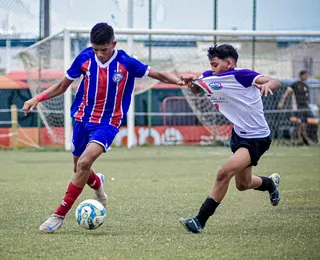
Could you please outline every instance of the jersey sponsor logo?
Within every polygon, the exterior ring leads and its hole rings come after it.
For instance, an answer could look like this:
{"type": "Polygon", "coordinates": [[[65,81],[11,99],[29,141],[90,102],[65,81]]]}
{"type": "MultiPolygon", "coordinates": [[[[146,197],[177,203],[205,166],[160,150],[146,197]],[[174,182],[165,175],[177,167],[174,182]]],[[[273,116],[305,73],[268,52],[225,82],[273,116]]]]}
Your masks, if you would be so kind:
{"type": "Polygon", "coordinates": [[[124,75],[124,74],[120,72],[116,72],[116,74],[115,72],[112,78],[115,83],[118,83],[123,79],[124,75]]]}
{"type": "Polygon", "coordinates": [[[214,104],[225,104],[229,103],[227,99],[225,97],[221,97],[214,95],[206,95],[210,102],[214,104]]]}
{"type": "Polygon", "coordinates": [[[222,89],[222,84],[219,82],[213,81],[215,82],[211,82],[208,84],[211,89],[213,90],[217,90],[217,91],[222,89]]]}

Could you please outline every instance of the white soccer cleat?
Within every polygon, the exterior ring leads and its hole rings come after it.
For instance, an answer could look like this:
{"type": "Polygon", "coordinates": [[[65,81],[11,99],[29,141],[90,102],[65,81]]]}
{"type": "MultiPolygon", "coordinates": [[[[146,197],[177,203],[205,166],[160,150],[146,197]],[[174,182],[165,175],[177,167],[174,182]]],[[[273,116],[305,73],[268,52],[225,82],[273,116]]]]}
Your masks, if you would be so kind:
{"type": "Polygon", "coordinates": [[[108,201],[107,195],[104,190],[104,180],[105,182],[104,175],[101,173],[97,173],[97,174],[101,181],[101,185],[100,188],[94,191],[94,199],[98,201],[106,208],[108,201]]]}
{"type": "Polygon", "coordinates": [[[272,192],[269,192],[270,196],[270,201],[273,206],[277,206],[279,204],[280,200],[280,194],[279,190],[280,176],[278,173],[273,173],[273,174],[269,176],[269,180],[270,178],[273,183],[274,189],[272,192]]]}
{"type": "Polygon", "coordinates": [[[62,226],[64,218],[55,214],[52,214],[39,228],[40,231],[43,232],[52,233],[56,231],[56,230],[62,226]]]}

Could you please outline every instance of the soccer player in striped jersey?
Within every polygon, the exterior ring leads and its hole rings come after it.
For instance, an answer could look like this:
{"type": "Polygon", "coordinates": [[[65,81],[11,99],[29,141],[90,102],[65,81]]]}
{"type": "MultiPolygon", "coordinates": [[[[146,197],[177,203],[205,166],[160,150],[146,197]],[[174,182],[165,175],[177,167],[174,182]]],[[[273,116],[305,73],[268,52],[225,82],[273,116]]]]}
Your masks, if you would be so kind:
{"type": "Polygon", "coordinates": [[[236,188],[240,191],[251,189],[269,192],[270,201],[273,206],[277,206],[280,200],[280,194],[278,190],[278,186],[280,181],[280,175],[275,173],[268,177],[252,176],[252,166],[256,166],[260,157],[268,150],[271,142],[270,130],[264,116],[261,95],[272,95],[272,90],[278,89],[281,85],[279,81],[262,75],[252,70],[236,68],[238,57],[237,51],[230,45],[225,44],[208,48],[208,56],[212,70],[203,73],[201,77],[198,79],[191,75],[181,75],[181,79],[186,82],[191,91],[196,94],[203,92],[214,106],[230,121],[234,124],[230,145],[233,155],[222,166],[218,171],[215,183],[209,195],[202,205],[197,216],[192,218],[181,218],[180,221],[187,230],[194,233],[200,233],[203,229],[209,217],[213,215],[216,209],[224,198],[227,192],[230,180],[235,177],[236,188]]]}
{"type": "Polygon", "coordinates": [[[40,94],[25,102],[23,109],[25,114],[36,107],[38,103],[54,97],[64,93],[74,80],[83,76],[71,108],[71,115],[74,119],[73,148],[74,176],[67,189],[65,196],[60,205],[54,212],[39,228],[41,232],[53,232],[62,226],[64,218],[87,183],[95,192],[95,198],[106,207],[108,198],[103,189],[104,178],[103,174],[97,174],[92,170],[92,166],[95,161],[112,143],[128,111],[134,86],[135,78],[140,78],[147,76],[166,83],[182,85],[183,83],[180,79],[170,73],[160,72],[127,55],[122,49],[117,51],[113,28],[106,23],[98,23],[92,29],[90,35],[91,47],[84,49],[76,58],[64,77],[59,83],[55,84],[40,94]]]}

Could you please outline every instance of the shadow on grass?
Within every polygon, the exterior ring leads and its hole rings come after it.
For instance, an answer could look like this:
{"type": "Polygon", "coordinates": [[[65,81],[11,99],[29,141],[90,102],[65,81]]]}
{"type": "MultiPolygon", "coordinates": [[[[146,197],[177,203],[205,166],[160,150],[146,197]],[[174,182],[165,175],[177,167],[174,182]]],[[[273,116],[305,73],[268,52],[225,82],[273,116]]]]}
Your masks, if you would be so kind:
{"type": "Polygon", "coordinates": [[[73,230],[62,230],[50,235],[69,236],[75,236],[80,237],[85,236],[100,237],[107,236],[105,237],[124,236],[128,236],[128,235],[132,236],[134,232],[133,231],[128,231],[120,230],[122,231],[108,230],[87,230],[75,229],[73,230]]]}

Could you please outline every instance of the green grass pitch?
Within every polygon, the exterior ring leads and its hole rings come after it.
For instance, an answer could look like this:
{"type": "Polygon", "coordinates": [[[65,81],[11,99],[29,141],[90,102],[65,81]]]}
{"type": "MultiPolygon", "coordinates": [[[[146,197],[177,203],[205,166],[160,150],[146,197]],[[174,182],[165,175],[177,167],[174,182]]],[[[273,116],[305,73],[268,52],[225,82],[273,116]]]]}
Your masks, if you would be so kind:
{"type": "Polygon", "coordinates": [[[116,148],[105,154],[97,161],[94,168],[98,172],[103,172],[106,177],[106,189],[109,196],[106,221],[98,230],[88,231],[80,228],[75,221],[74,211],[79,202],[93,196],[92,189],[86,187],[67,217],[62,228],[53,234],[39,234],[38,227],[59,204],[72,175],[72,157],[70,153],[47,151],[0,151],[0,259],[44,259],[48,260],[83,259],[153,259],[320,259],[320,148],[282,148],[274,147],[263,157],[253,172],[259,175],[269,175],[275,171],[281,174],[281,201],[279,207],[272,207],[266,192],[251,191],[238,192],[232,180],[227,196],[212,218],[208,222],[203,234],[188,234],[178,222],[179,217],[186,217],[195,215],[211,188],[218,168],[230,155],[229,148],[197,147],[143,147],[130,150],[116,148]]]}

